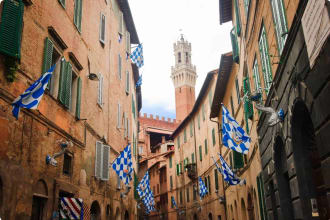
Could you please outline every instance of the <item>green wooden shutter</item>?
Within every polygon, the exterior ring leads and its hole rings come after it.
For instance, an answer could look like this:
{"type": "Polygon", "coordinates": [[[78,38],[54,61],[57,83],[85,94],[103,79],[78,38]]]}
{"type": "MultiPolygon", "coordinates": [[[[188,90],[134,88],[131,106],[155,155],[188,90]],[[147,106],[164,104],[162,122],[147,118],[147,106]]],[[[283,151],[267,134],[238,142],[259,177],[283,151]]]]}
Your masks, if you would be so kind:
{"type": "Polygon", "coordinates": [[[200,144],[199,149],[200,161],[202,161],[202,146],[200,144]]]}
{"type": "Polygon", "coordinates": [[[267,220],[266,208],[264,194],[263,180],[262,179],[261,174],[260,173],[257,177],[257,187],[259,202],[259,208],[261,220],[267,220]]]}
{"type": "Polygon", "coordinates": [[[139,199],[139,195],[137,191],[137,187],[139,183],[138,178],[135,172],[134,173],[134,197],[135,199],[139,199]]]}
{"type": "Polygon", "coordinates": [[[179,164],[177,164],[177,175],[179,175],[179,164]]]}
{"type": "Polygon", "coordinates": [[[81,96],[82,82],[80,77],[78,77],[77,95],[76,108],[76,118],[79,119],[80,119],[80,115],[81,101],[81,96]]]}
{"type": "Polygon", "coordinates": [[[60,81],[59,86],[59,89],[58,98],[60,102],[64,105],[65,103],[65,93],[66,77],[66,69],[67,63],[63,57],[61,60],[60,81]]]}
{"type": "Polygon", "coordinates": [[[7,56],[17,58],[15,59],[20,59],[21,55],[21,40],[23,25],[23,19],[24,5],[22,0],[5,0],[3,5],[2,12],[0,27],[0,53],[1,53],[7,56]]]}
{"type": "Polygon", "coordinates": [[[234,0],[235,7],[236,23],[236,30],[237,36],[240,36],[241,32],[241,24],[240,15],[238,1],[236,0],[234,0]]]}
{"type": "Polygon", "coordinates": [[[192,153],[191,156],[192,163],[195,163],[195,160],[194,153],[192,153]]]}
{"type": "MultiPolygon", "coordinates": [[[[42,69],[42,74],[49,70],[52,64],[52,58],[53,50],[54,46],[51,40],[47,37],[45,38],[44,47],[44,57],[42,69]]],[[[51,81],[52,77],[51,77],[47,86],[47,87],[50,91],[51,87],[51,81]]]]}
{"type": "Polygon", "coordinates": [[[179,174],[183,173],[182,172],[182,163],[180,161],[179,166],[179,172],[180,170],[179,174]]]}
{"type": "Polygon", "coordinates": [[[234,62],[239,63],[239,52],[237,38],[235,31],[235,26],[230,32],[231,42],[232,46],[233,60],[234,62]]]}
{"type": "Polygon", "coordinates": [[[212,141],[214,147],[216,143],[215,134],[215,130],[213,127],[212,132],[212,141]]]}
{"type": "Polygon", "coordinates": [[[170,189],[173,189],[173,180],[171,175],[170,178],[170,189]]]}
{"type": "Polygon", "coordinates": [[[69,63],[67,63],[66,77],[65,92],[65,99],[64,104],[66,108],[70,108],[71,98],[71,94],[72,78],[72,65],[69,63]]]}
{"type": "Polygon", "coordinates": [[[208,152],[207,139],[204,140],[205,150],[205,154],[206,156],[208,152]]]}
{"type": "Polygon", "coordinates": [[[186,133],[186,127],[184,130],[184,143],[188,142],[187,141],[187,133],[186,135],[187,131],[186,133]]]}
{"type": "MultiPolygon", "coordinates": [[[[252,120],[253,118],[253,107],[252,102],[248,99],[244,99],[244,111],[246,115],[247,118],[252,120]]],[[[249,79],[247,76],[243,81],[243,85],[244,95],[248,94],[249,96],[251,93],[249,79]]]]}
{"type": "Polygon", "coordinates": [[[233,152],[234,168],[237,169],[241,168],[245,165],[244,164],[243,154],[239,153],[240,152],[233,151],[233,152]]]}
{"type": "Polygon", "coordinates": [[[172,168],[172,156],[170,156],[169,159],[169,168],[172,168]]]}
{"type": "Polygon", "coordinates": [[[79,32],[81,32],[81,28],[82,12],[82,0],[75,0],[74,18],[74,23],[77,28],[79,32]]]}
{"type": "Polygon", "coordinates": [[[218,170],[216,169],[214,169],[215,184],[215,189],[218,190],[219,189],[218,176],[218,170]]]}

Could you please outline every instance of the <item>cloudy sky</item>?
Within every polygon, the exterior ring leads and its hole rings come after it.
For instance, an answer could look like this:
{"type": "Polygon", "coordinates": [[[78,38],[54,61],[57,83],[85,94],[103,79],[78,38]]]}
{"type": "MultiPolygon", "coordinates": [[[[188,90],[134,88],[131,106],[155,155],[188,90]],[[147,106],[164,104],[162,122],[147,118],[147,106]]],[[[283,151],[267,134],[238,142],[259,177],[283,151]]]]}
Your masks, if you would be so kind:
{"type": "Polygon", "coordinates": [[[192,63],[196,65],[198,78],[196,84],[196,99],[198,95],[207,73],[212,70],[218,68],[221,54],[231,51],[231,45],[229,33],[232,24],[229,22],[220,26],[219,19],[219,0],[129,0],[130,5],[133,17],[140,41],[143,45],[144,49],[144,65],[139,72],[143,74],[142,95],[143,100],[141,113],[145,113],[168,117],[175,118],[175,104],[174,87],[170,77],[171,72],[171,68],[174,64],[173,43],[179,40],[181,32],[192,45],[192,63]]]}

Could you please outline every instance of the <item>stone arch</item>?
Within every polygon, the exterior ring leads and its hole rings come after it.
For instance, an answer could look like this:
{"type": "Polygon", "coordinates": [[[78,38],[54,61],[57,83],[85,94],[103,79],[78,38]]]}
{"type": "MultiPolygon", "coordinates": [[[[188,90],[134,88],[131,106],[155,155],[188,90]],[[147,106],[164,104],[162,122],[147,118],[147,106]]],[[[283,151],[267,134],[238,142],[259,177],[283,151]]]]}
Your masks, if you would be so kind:
{"type": "Polygon", "coordinates": [[[306,217],[310,216],[313,211],[312,202],[313,201],[314,210],[319,212],[319,215],[326,219],[330,217],[330,210],[326,195],[327,195],[325,188],[321,187],[324,185],[324,177],[320,171],[321,167],[321,159],[319,155],[319,150],[316,145],[314,125],[306,104],[300,99],[295,99],[292,109],[291,125],[292,147],[294,162],[294,166],[296,169],[290,167],[295,173],[297,177],[296,179],[299,190],[299,194],[303,216],[306,217]]]}
{"type": "Polygon", "coordinates": [[[108,220],[110,220],[111,219],[112,211],[110,204],[107,204],[105,212],[106,218],[108,220]]]}
{"type": "Polygon", "coordinates": [[[213,213],[209,213],[208,218],[208,220],[212,220],[213,219],[212,214],[213,213]]]}
{"type": "Polygon", "coordinates": [[[285,215],[285,218],[289,219],[293,219],[293,208],[292,204],[291,195],[290,183],[287,165],[287,159],[285,147],[284,142],[282,137],[278,135],[275,139],[274,148],[274,165],[277,182],[279,197],[280,201],[281,213],[278,213],[279,215],[281,214],[282,218],[279,219],[282,219],[285,215]]]}
{"type": "Polygon", "coordinates": [[[119,207],[117,207],[115,215],[115,220],[121,220],[121,215],[119,207]]]}
{"type": "Polygon", "coordinates": [[[92,202],[90,209],[91,220],[101,220],[101,209],[99,204],[97,200],[96,200],[92,202]]]}
{"type": "Polygon", "coordinates": [[[255,213],[254,209],[255,209],[254,203],[250,192],[248,193],[247,202],[247,206],[248,206],[247,208],[249,220],[255,220],[255,213]]]}
{"type": "Polygon", "coordinates": [[[247,216],[245,203],[243,197],[241,200],[241,220],[247,220],[247,216]]]}
{"type": "Polygon", "coordinates": [[[129,213],[126,209],[124,216],[124,220],[129,220],[129,213]]]}

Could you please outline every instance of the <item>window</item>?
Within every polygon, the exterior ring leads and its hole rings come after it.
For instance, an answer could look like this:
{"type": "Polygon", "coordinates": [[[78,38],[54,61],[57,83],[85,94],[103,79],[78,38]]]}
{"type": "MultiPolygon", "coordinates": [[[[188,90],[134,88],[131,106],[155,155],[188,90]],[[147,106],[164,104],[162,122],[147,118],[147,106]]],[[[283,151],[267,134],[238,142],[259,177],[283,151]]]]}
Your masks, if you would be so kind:
{"type": "Polygon", "coordinates": [[[191,121],[190,126],[190,137],[194,136],[193,135],[193,123],[191,121]]]}
{"type": "Polygon", "coordinates": [[[180,174],[184,173],[181,171],[183,171],[182,167],[182,163],[180,161],[179,166],[179,174],[180,174]]]}
{"type": "Polygon", "coordinates": [[[58,0],[62,7],[65,9],[65,0],[58,0]]]}
{"type": "MultiPolygon", "coordinates": [[[[204,178],[205,187],[208,189],[208,180],[206,176],[204,178]]],[[[209,193],[209,189],[207,193],[208,195],[209,193]]]]}
{"type": "Polygon", "coordinates": [[[70,176],[71,176],[72,166],[72,156],[67,153],[64,154],[63,169],[63,174],[70,176]]]}
{"type": "Polygon", "coordinates": [[[126,85],[125,90],[127,96],[129,94],[130,76],[129,71],[126,71],[126,85]]]}
{"type": "Polygon", "coordinates": [[[173,180],[171,175],[170,177],[170,190],[174,189],[173,188],[173,180]]]}
{"type": "Polygon", "coordinates": [[[119,18],[118,22],[119,20],[118,27],[119,27],[118,31],[121,36],[123,35],[124,31],[124,19],[123,14],[120,10],[119,12],[119,16],[118,20],[119,18]]]}
{"type": "Polygon", "coordinates": [[[185,53],[186,62],[188,65],[189,61],[189,56],[188,52],[185,53]]]}
{"type": "Polygon", "coordinates": [[[21,55],[21,42],[23,25],[23,21],[24,5],[22,1],[5,1],[3,5],[0,26],[0,52],[5,55],[13,58],[20,59],[21,55]]]}
{"type": "Polygon", "coordinates": [[[184,203],[183,202],[183,199],[182,190],[180,190],[180,204],[184,203]]]}
{"type": "Polygon", "coordinates": [[[208,95],[209,101],[209,106],[213,105],[212,104],[212,90],[210,90],[208,95]]]}
{"type": "Polygon", "coordinates": [[[187,196],[186,194],[187,198],[186,196],[187,199],[187,203],[188,202],[190,201],[189,194],[189,186],[187,186],[186,191],[187,196]]]}
{"type": "Polygon", "coordinates": [[[230,100],[231,108],[232,112],[232,116],[235,117],[235,113],[234,108],[233,99],[231,95],[230,100]]]}
{"type": "Polygon", "coordinates": [[[195,156],[193,152],[191,155],[192,164],[193,163],[195,163],[195,156]]]}
{"type": "Polygon", "coordinates": [[[205,155],[207,155],[208,152],[207,139],[204,140],[205,151],[205,155]]]}
{"type": "Polygon", "coordinates": [[[121,56],[122,55],[118,54],[118,75],[120,80],[121,78],[121,73],[122,65],[121,67],[122,63],[121,56]]]}
{"type": "Polygon", "coordinates": [[[121,126],[121,107],[120,103],[118,103],[117,108],[117,128],[120,128],[121,126]]]}
{"type": "Polygon", "coordinates": [[[200,129],[200,115],[198,114],[197,118],[198,116],[198,129],[200,129]]]}
{"type": "Polygon", "coordinates": [[[82,12],[82,0],[75,0],[74,11],[74,23],[79,32],[81,32],[81,28],[82,12]]]}
{"type": "Polygon", "coordinates": [[[174,200],[175,202],[174,196],[171,196],[171,208],[174,208],[174,205],[172,201],[174,200]]]}
{"type": "Polygon", "coordinates": [[[177,140],[178,149],[180,149],[180,135],[179,137],[178,135],[177,140]]]}
{"type": "Polygon", "coordinates": [[[207,178],[208,180],[208,193],[211,194],[211,184],[210,177],[209,174],[207,178]]]}
{"type": "Polygon", "coordinates": [[[215,130],[216,129],[212,128],[212,142],[214,147],[216,143],[215,134],[215,130]]]}
{"type": "Polygon", "coordinates": [[[184,143],[188,142],[187,141],[187,133],[186,135],[187,131],[186,133],[186,127],[184,130],[184,143]]]}
{"type": "Polygon", "coordinates": [[[126,51],[129,55],[131,52],[131,47],[130,36],[130,32],[126,31],[126,51]]]}
{"type": "Polygon", "coordinates": [[[236,30],[237,36],[240,36],[241,30],[241,24],[240,15],[239,8],[239,4],[238,0],[234,0],[235,7],[236,23],[236,30]]]}
{"type": "MultiPolygon", "coordinates": [[[[252,102],[248,99],[244,99],[244,107],[245,119],[247,123],[248,121],[248,119],[253,119],[253,106],[252,102]]],[[[243,87],[244,97],[247,93],[249,95],[251,94],[249,78],[247,76],[243,81],[243,87]]],[[[247,124],[247,131],[249,134],[249,132],[248,123],[247,124]]]]}
{"type": "Polygon", "coordinates": [[[269,54],[268,50],[268,46],[266,34],[264,26],[262,26],[261,33],[259,41],[259,45],[260,55],[262,66],[262,70],[264,79],[264,83],[266,92],[267,95],[269,91],[272,83],[272,72],[271,67],[269,54]]]}
{"type": "Polygon", "coordinates": [[[159,195],[159,191],[160,187],[159,189],[159,184],[157,184],[157,192],[159,195]]]}
{"type": "Polygon", "coordinates": [[[248,18],[248,14],[250,2],[250,0],[244,0],[244,5],[246,17],[247,20],[248,18]]]}
{"type": "Polygon", "coordinates": [[[178,63],[181,63],[181,52],[178,52],[178,63]]]}
{"type": "Polygon", "coordinates": [[[218,174],[218,170],[216,169],[214,169],[214,173],[215,183],[215,190],[219,190],[218,174]]]}
{"type": "Polygon", "coordinates": [[[193,200],[197,200],[197,186],[195,185],[193,185],[193,200]]]}
{"type": "Polygon", "coordinates": [[[205,121],[205,105],[203,103],[202,108],[202,113],[203,121],[205,121]]]}
{"type": "Polygon", "coordinates": [[[127,130],[128,122],[128,117],[126,116],[126,112],[123,112],[124,124],[124,138],[127,138],[128,134],[127,130]]]}
{"type": "Polygon", "coordinates": [[[40,220],[44,219],[43,217],[45,208],[47,201],[47,199],[42,197],[37,196],[33,196],[32,207],[31,219],[35,219],[40,220]]]}
{"type": "Polygon", "coordinates": [[[260,79],[258,67],[258,63],[256,58],[255,58],[253,66],[253,76],[255,88],[256,91],[262,93],[262,91],[260,79]]]}
{"type": "Polygon", "coordinates": [[[136,114],[135,101],[133,95],[132,96],[132,111],[134,119],[136,118],[136,114]]]}
{"type": "Polygon", "coordinates": [[[100,30],[99,39],[100,41],[104,46],[105,42],[105,37],[106,35],[105,30],[106,26],[105,22],[106,23],[105,19],[106,19],[104,14],[102,13],[100,13],[100,30]]]}
{"type": "Polygon", "coordinates": [[[169,159],[169,168],[172,168],[172,156],[170,156],[169,159]]]}
{"type": "Polygon", "coordinates": [[[177,176],[180,175],[180,169],[179,164],[176,164],[177,172],[177,176]]]}
{"type": "Polygon", "coordinates": [[[202,146],[200,144],[199,148],[200,160],[201,162],[202,160],[202,146]]]}
{"type": "Polygon", "coordinates": [[[95,158],[95,177],[98,179],[105,180],[103,181],[109,180],[109,173],[110,151],[110,147],[107,145],[105,145],[101,142],[97,141],[96,143],[95,158]]]}
{"type": "Polygon", "coordinates": [[[98,98],[97,102],[100,107],[104,106],[103,105],[103,75],[101,74],[99,74],[98,89],[98,98]]]}
{"type": "Polygon", "coordinates": [[[238,102],[238,106],[239,105],[241,100],[240,99],[240,92],[238,78],[235,79],[236,90],[238,102]]]}
{"type": "Polygon", "coordinates": [[[236,151],[233,151],[234,168],[235,169],[239,169],[244,167],[244,163],[243,154],[240,153],[236,151]]]}
{"type": "Polygon", "coordinates": [[[235,26],[230,32],[231,41],[233,54],[233,61],[237,63],[239,63],[239,50],[237,36],[235,30],[235,26]]]}
{"type": "Polygon", "coordinates": [[[288,31],[286,18],[284,9],[283,0],[271,0],[272,10],[272,11],[274,22],[276,33],[279,54],[281,54],[283,50],[287,37],[288,31]]]}

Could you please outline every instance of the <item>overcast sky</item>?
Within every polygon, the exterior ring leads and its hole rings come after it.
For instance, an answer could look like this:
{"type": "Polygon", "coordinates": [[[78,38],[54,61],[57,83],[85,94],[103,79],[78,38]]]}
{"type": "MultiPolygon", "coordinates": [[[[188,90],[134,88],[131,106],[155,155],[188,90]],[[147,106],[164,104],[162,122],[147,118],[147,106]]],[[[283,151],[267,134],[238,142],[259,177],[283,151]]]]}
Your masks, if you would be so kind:
{"type": "Polygon", "coordinates": [[[166,117],[175,118],[175,104],[174,87],[170,77],[171,72],[171,68],[174,64],[173,45],[180,37],[181,32],[192,45],[192,63],[196,65],[198,78],[197,78],[195,94],[197,99],[198,94],[208,72],[219,67],[220,59],[221,54],[231,51],[231,45],[229,32],[231,27],[231,21],[220,26],[219,19],[219,0],[129,0],[131,10],[140,41],[143,45],[144,51],[144,65],[139,72],[143,74],[142,95],[142,108],[141,113],[147,113],[166,117]]]}

